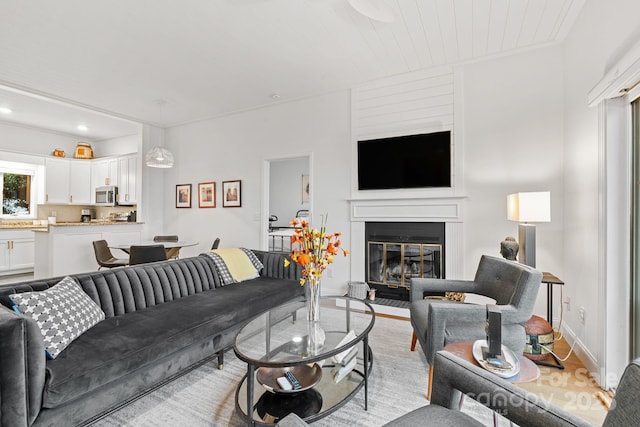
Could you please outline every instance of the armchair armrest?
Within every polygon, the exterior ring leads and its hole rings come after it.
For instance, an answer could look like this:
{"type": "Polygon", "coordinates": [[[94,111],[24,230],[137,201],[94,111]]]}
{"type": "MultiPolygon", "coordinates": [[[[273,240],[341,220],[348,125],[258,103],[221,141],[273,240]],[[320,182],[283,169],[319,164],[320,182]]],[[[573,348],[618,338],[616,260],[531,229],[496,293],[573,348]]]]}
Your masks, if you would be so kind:
{"type": "Polygon", "coordinates": [[[458,280],[419,278],[411,279],[411,285],[410,298],[412,302],[423,299],[423,293],[426,292],[477,292],[478,288],[475,282],[467,280],[458,280]]]}
{"type": "Polygon", "coordinates": [[[476,325],[486,321],[486,306],[482,305],[466,304],[451,302],[435,301],[428,304],[427,315],[427,329],[424,334],[424,338],[421,337],[421,344],[424,344],[424,350],[428,363],[432,365],[429,355],[434,355],[436,351],[440,350],[446,345],[445,338],[447,327],[447,323],[454,323],[457,325],[467,323],[476,325]]]}
{"type": "Polygon", "coordinates": [[[537,426],[541,425],[558,426],[594,426],[584,420],[557,407],[539,397],[516,386],[483,369],[463,360],[452,354],[444,351],[439,351],[435,356],[431,403],[451,409],[458,409],[462,393],[521,426],[537,426]]]}

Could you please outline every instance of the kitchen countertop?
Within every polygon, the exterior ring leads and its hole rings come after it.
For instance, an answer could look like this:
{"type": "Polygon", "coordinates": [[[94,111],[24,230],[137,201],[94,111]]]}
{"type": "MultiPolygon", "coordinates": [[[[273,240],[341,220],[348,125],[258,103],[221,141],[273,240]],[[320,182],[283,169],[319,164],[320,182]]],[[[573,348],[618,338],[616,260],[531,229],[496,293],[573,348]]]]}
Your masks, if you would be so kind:
{"type": "MultiPolygon", "coordinates": [[[[89,223],[77,222],[58,222],[54,224],[49,224],[49,226],[57,227],[60,226],[88,226],[111,225],[145,224],[142,222],[110,221],[93,221],[89,223]]],[[[34,225],[32,221],[15,221],[17,222],[4,223],[0,223],[0,230],[5,229],[32,229],[36,231],[44,232],[48,231],[48,226],[34,225]]]]}
{"type": "Polygon", "coordinates": [[[114,221],[107,221],[97,220],[99,221],[85,222],[58,222],[54,224],[50,224],[48,225],[54,227],[63,226],[88,226],[111,225],[126,225],[141,224],[145,224],[142,222],[114,221]]]}
{"type": "Polygon", "coordinates": [[[0,230],[3,229],[16,229],[35,228],[39,228],[46,229],[46,226],[36,225],[34,225],[32,221],[25,221],[23,222],[12,222],[0,223],[0,230]]]}

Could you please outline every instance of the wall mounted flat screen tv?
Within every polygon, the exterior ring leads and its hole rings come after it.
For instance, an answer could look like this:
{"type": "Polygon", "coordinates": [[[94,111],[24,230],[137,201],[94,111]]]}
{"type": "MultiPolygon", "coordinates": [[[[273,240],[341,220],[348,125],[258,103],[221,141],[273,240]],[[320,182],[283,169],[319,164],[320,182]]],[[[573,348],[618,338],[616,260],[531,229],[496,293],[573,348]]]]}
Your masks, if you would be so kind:
{"type": "Polygon", "coordinates": [[[358,190],[366,190],[429,188],[436,188],[451,187],[451,130],[431,133],[358,141],[358,190]]]}

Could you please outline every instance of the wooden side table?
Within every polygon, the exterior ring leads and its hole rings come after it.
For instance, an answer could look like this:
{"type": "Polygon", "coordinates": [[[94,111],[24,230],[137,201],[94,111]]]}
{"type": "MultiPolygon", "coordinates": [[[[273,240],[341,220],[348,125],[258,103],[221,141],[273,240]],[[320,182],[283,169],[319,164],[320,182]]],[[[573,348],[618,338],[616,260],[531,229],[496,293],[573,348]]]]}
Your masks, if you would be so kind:
{"type": "MultiPolygon", "coordinates": [[[[520,354],[517,355],[520,366],[520,372],[512,377],[506,378],[504,379],[512,383],[521,383],[535,381],[540,376],[540,371],[538,367],[534,362],[520,354]]],[[[444,350],[449,352],[477,366],[480,366],[472,354],[473,342],[455,342],[445,346],[444,350]]]]}
{"type": "MultiPolygon", "coordinates": [[[[551,273],[549,272],[543,272],[543,277],[541,282],[547,284],[547,320],[553,331],[553,320],[552,316],[553,306],[553,285],[564,285],[563,281],[551,273]]],[[[550,356],[554,359],[555,363],[548,363],[543,360],[534,362],[537,364],[543,366],[556,368],[564,371],[564,366],[559,358],[555,354],[551,353],[550,356]]]]}
{"type": "Polygon", "coordinates": [[[547,284],[547,320],[552,327],[553,325],[552,313],[553,303],[553,285],[564,285],[564,282],[551,273],[549,272],[543,272],[543,277],[541,282],[547,284]]]}

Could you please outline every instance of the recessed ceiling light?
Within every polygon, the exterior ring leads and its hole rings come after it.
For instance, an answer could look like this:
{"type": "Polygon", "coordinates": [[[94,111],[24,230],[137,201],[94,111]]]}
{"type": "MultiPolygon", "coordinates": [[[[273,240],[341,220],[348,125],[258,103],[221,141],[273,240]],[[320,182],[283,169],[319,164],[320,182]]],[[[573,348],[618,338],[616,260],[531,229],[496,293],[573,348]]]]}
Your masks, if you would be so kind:
{"type": "Polygon", "coordinates": [[[13,111],[9,108],[5,107],[0,107],[0,113],[7,114],[11,114],[12,112],[13,111]]]}
{"type": "Polygon", "coordinates": [[[83,131],[87,131],[88,129],[89,128],[85,125],[78,125],[77,128],[78,130],[83,131]]]}
{"type": "Polygon", "coordinates": [[[271,98],[275,100],[280,99],[281,97],[278,93],[274,93],[270,95],[271,98]]]}

